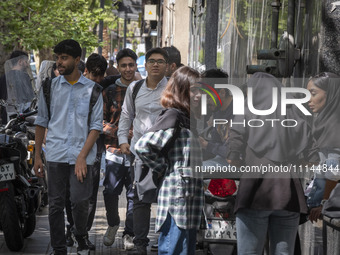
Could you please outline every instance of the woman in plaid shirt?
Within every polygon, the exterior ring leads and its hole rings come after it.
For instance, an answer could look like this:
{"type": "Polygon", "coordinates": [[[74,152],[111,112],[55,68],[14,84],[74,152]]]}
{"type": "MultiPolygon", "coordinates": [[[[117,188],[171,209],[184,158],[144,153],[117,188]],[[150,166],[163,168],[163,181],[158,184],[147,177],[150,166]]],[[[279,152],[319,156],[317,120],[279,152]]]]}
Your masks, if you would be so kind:
{"type": "Polygon", "coordinates": [[[159,117],[154,127],[145,134],[137,143],[135,147],[136,152],[146,165],[155,173],[157,173],[160,179],[164,178],[158,197],[158,208],[156,222],[156,231],[160,231],[159,241],[158,254],[195,254],[196,236],[196,232],[199,227],[203,205],[203,188],[202,179],[193,170],[195,165],[201,165],[201,151],[192,118],[190,122],[190,112],[193,117],[193,112],[199,108],[201,96],[200,90],[196,87],[196,83],[199,77],[199,73],[190,67],[181,67],[174,73],[169,81],[161,99],[162,106],[166,108],[159,117]],[[170,149],[164,153],[162,150],[171,140],[174,135],[178,121],[188,123],[181,126],[170,149]]]}

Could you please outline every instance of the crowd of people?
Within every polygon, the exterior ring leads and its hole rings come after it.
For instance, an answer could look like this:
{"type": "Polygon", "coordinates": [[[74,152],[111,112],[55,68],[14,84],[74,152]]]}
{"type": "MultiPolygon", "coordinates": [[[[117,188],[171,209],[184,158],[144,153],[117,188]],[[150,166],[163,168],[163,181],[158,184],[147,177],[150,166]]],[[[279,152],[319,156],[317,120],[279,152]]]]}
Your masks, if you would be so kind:
{"type": "MultiPolygon", "coordinates": [[[[222,106],[209,102],[210,115],[201,117],[202,79],[213,78],[228,82],[228,73],[218,69],[208,70],[202,74],[191,68],[182,64],[180,53],[174,46],[150,49],[145,56],[147,76],[144,80],[138,74],[136,53],[130,49],[121,49],[116,56],[116,68],[101,55],[94,53],[88,57],[86,63],[81,60],[81,46],[75,40],[64,40],[54,47],[56,59],[49,76],[51,80],[49,99],[41,88],[39,93],[38,114],[35,122],[36,130],[35,151],[40,152],[44,142],[46,147],[47,173],[45,173],[40,153],[35,152],[34,169],[38,177],[48,176],[49,220],[52,254],[67,254],[67,247],[77,243],[77,254],[86,254],[96,249],[88,234],[94,221],[100,177],[101,159],[105,153],[105,174],[103,194],[106,212],[107,228],[103,238],[103,245],[111,246],[115,241],[120,222],[118,206],[120,196],[125,186],[127,207],[123,238],[124,249],[131,254],[147,254],[151,203],[158,202],[155,231],[159,233],[158,243],[155,247],[159,254],[195,254],[196,233],[200,226],[204,201],[203,178],[193,170],[196,165],[274,166],[317,165],[332,169],[339,168],[340,152],[340,142],[338,137],[340,101],[340,76],[326,71],[311,78],[306,86],[311,95],[308,105],[311,112],[315,114],[312,127],[296,105],[288,104],[284,116],[279,106],[268,115],[254,114],[247,104],[244,115],[234,115],[234,96],[226,89],[217,89],[222,106]],[[280,121],[292,119],[298,124],[292,128],[281,126],[246,126],[212,125],[212,119],[227,119],[240,123],[255,119],[259,121],[269,119],[280,121]],[[156,200],[148,200],[140,185],[142,179],[148,174],[152,176],[150,180],[156,184],[156,200]],[[208,128],[212,137],[208,139],[203,134],[208,128]],[[64,220],[65,208],[68,224],[64,220]]],[[[298,176],[294,172],[279,173],[250,173],[241,175],[235,205],[238,254],[262,254],[266,241],[270,243],[270,254],[297,254],[298,228],[302,215],[308,215],[311,222],[320,220],[333,190],[340,178],[337,171],[316,171],[310,187],[305,192],[298,176]]],[[[281,97],[282,82],[268,73],[256,73],[249,78],[246,87],[252,91],[252,108],[259,110],[272,109],[273,102],[281,97]]],[[[6,77],[0,79],[1,99],[7,100],[6,77]]],[[[27,53],[18,51],[11,54],[11,60],[21,56],[28,60],[27,53]]],[[[1,106],[1,117],[4,124],[8,118],[5,108],[1,106]]],[[[18,65],[27,67],[21,60],[18,65]]]]}

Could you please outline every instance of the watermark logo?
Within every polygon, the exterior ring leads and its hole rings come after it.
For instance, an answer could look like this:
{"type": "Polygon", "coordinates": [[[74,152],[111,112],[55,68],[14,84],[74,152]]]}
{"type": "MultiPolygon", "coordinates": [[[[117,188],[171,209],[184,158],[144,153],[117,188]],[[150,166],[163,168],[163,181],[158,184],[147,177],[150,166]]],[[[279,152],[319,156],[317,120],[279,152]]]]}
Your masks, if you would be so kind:
{"type": "MultiPolygon", "coordinates": [[[[281,115],[286,115],[287,105],[295,105],[303,114],[307,116],[312,114],[307,110],[303,104],[308,102],[310,100],[311,96],[310,92],[307,89],[294,87],[282,87],[280,95],[280,105],[281,115]],[[294,98],[287,96],[293,93],[305,94],[303,98],[294,98]]],[[[272,89],[272,106],[268,109],[255,109],[253,102],[253,88],[249,87],[247,90],[247,105],[250,112],[255,115],[265,116],[273,113],[276,111],[279,104],[278,99],[278,88],[274,87],[272,89]]],[[[226,84],[216,84],[214,85],[217,89],[221,88],[229,90],[233,97],[233,115],[244,115],[245,97],[242,90],[238,87],[234,85],[226,84]]],[[[207,115],[207,98],[205,94],[202,95],[201,114],[203,115],[207,115]]],[[[210,92],[203,89],[203,91],[207,92],[215,100],[210,92]]],[[[218,95],[215,89],[208,85],[211,89],[218,95]]],[[[218,96],[219,100],[221,98],[218,96]]]]}
{"type": "Polygon", "coordinates": [[[219,101],[221,106],[222,106],[222,101],[216,90],[211,86],[205,83],[201,82],[198,83],[206,87],[211,90],[214,94],[214,95],[211,92],[205,88],[201,87],[198,88],[206,93],[206,94],[202,94],[201,100],[202,104],[202,115],[206,115],[207,113],[207,93],[212,99],[213,101],[216,106],[217,106],[217,104],[216,100],[214,96],[215,95],[219,101]]]}

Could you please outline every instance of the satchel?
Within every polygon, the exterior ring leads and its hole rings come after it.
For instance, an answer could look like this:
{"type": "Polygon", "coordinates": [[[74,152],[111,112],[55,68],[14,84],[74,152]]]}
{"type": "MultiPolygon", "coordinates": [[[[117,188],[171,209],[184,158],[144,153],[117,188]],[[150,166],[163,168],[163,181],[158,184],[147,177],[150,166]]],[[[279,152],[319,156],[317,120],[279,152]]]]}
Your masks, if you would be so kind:
{"type": "Polygon", "coordinates": [[[331,218],[340,218],[340,183],[338,183],[332,191],[329,198],[325,203],[323,206],[322,213],[322,214],[331,218]]]}
{"type": "MultiPolygon", "coordinates": [[[[167,169],[162,176],[158,176],[158,173],[154,172],[150,169],[140,160],[135,160],[134,165],[134,170],[135,176],[134,181],[134,185],[136,189],[139,200],[145,203],[157,203],[157,199],[159,191],[161,187],[167,171],[167,169]]],[[[174,131],[173,136],[169,139],[160,152],[159,156],[164,157],[168,164],[168,168],[170,167],[169,163],[168,154],[169,150],[174,146],[175,141],[179,136],[182,128],[189,128],[190,122],[186,123],[182,118],[177,118],[174,125],[174,131]]],[[[172,118],[170,117],[166,118],[164,114],[168,109],[163,110],[158,120],[162,121],[162,117],[168,120],[172,118]]],[[[171,109],[177,113],[181,111],[175,109],[171,109]]],[[[161,129],[149,129],[153,132],[161,129]]],[[[165,125],[160,128],[164,129],[168,127],[165,125]]]]}
{"type": "Polygon", "coordinates": [[[158,178],[158,174],[154,172],[148,167],[140,160],[135,160],[134,164],[135,178],[135,187],[136,187],[139,200],[145,203],[156,203],[157,201],[158,193],[161,186],[162,181],[163,180],[158,178]]]}

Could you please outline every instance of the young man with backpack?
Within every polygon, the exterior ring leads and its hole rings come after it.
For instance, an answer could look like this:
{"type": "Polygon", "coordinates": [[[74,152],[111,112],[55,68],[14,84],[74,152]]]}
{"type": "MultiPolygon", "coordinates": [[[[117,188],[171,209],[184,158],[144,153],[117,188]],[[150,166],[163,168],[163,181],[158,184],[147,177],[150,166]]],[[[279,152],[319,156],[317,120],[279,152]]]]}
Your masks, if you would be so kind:
{"type": "MultiPolygon", "coordinates": [[[[148,73],[146,80],[132,84],[127,89],[119,124],[118,131],[118,135],[121,152],[132,157],[136,157],[136,162],[140,160],[134,151],[134,146],[138,140],[154,123],[163,108],[160,104],[161,95],[166,86],[167,82],[165,75],[167,69],[168,55],[164,49],[158,48],[153,48],[146,53],[146,62],[145,66],[148,73]],[[129,145],[130,128],[132,123],[133,125],[133,136],[129,145]],[[136,91],[135,87],[140,88],[136,91]]],[[[142,201],[139,198],[136,189],[134,189],[133,217],[134,221],[133,229],[135,236],[134,240],[135,248],[128,254],[138,254],[140,255],[147,254],[146,248],[149,242],[148,236],[150,225],[150,213],[151,203],[142,201]]]]}
{"type": "MultiPolygon", "coordinates": [[[[105,147],[103,143],[103,139],[102,134],[97,140],[96,144],[97,146],[97,151],[96,158],[94,163],[91,167],[93,184],[92,189],[92,194],[89,200],[89,206],[87,226],[87,231],[90,231],[94,220],[96,209],[98,189],[99,189],[100,175],[100,166],[101,162],[102,154],[105,150],[105,147]]],[[[84,67],[81,71],[79,64],[78,68],[83,74],[84,72],[85,77],[99,84],[100,84],[104,77],[107,66],[107,62],[104,57],[96,53],[92,53],[87,59],[86,64],[84,62],[84,67]]],[[[70,196],[70,190],[68,185],[66,195],[66,204],[65,206],[67,217],[68,222],[66,234],[66,243],[69,247],[73,246],[74,242],[72,236],[71,229],[74,225],[74,221],[72,215],[71,202],[69,198],[70,196]]],[[[87,237],[85,240],[90,250],[95,250],[95,246],[87,237]]]]}
{"type": "Polygon", "coordinates": [[[73,40],[64,40],[55,46],[56,61],[60,76],[54,78],[50,84],[49,96],[45,95],[43,88],[40,93],[38,113],[36,121],[36,137],[35,142],[36,148],[34,170],[37,177],[43,177],[44,173],[41,155],[41,150],[46,128],[48,128],[46,140],[46,155],[48,171],[49,222],[50,226],[51,245],[53,249],[53,254],[67,255],[67,249],[65,235],[65,229],[64,212],[67,182],[70,182],[70,198],[72,205],[72,212],[74,221],[73,232],[78,243],[77,254],[89,254],[89,248],[86,243],[87,232],[86,228],[88,217],[89,199],[92,193],[92,177],[91,166],[95,160],[97,147],[94,145],[102,129],[103,111],[103,101],[100,90],[94,82],[84,77],[79,71],[77,67],[80,60],[81,50],[79,43],[73,40]],[[93,92],[98,95],[94,103],[92,99],[93,92]],[[45,98],[50,98],[48,105],[45,98]]]}
{"type": "MultiPolygon", "coordinates": [[[[119,146],[117,132],[120,119],[121,110],[126,92],[130,85],[135,79],[135,72],[137,68],[136,60],[138,56],[131,50],[126,48],[119,51],[116,57],[118,70],[122,76],[109,86],[103,91],[104,107],[104,124],[103,131],[105,138],[104,142],[106,149],[106,167],[105,178],[103,184],[105,188],[103,193],[107,219],[108,227],[103,239],[103,245],[110,246],[114,243],[116,234],[119,227],[120,221],[118,210],[118,205],[119,197],[124,186],[126,190],[127,208],[125,226],[123,234],[123,244],[125,250],[130,250],[134,248],[133,239],[134,234],[133,229],[133,197],[132,182],[130,172],[130,155],[123,154],[119,146]]],[[[132,132],[129,127],[127,132],[132,132]]]]}

